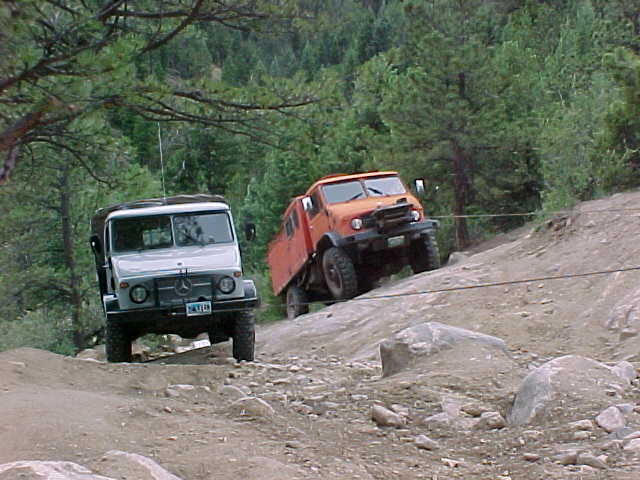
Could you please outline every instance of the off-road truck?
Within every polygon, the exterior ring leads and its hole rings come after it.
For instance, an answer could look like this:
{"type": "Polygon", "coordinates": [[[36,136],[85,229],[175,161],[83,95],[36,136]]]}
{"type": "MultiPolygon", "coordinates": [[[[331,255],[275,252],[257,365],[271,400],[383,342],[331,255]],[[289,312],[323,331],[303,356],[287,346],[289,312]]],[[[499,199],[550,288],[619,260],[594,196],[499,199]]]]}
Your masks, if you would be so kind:
{"type": "Polygon", "coordinates": [[[94,254],[98,281],[105,316],[107,360],[111,362],[126,362],[131,360],[131,341],[148,333],[164,334],[173,333],[190,339],[206,331],[212,344],[232,339],[233,356],[238,360],[253,361],[255,338],[253,309],[259,304],[254,282],[243,277],[239,247],[229,206],[222,196],[200,194],[141,200],[115,205],[98,210],[92,219],[90,243],[94,254]]]}
{"type": "Polygon", "coordinates": [[[285,211],[281,230],[268,247],[268,261],[274,293],[283,297],[287,307],[287,317],[292,318],[309,311],[308,302],[351,298],[372,289],[381,278],[398,272],[408,264],[415,274],[440,267],[438,247],[435,237],[437,221],[426,218],[422,205],[403,183],[396,172],[386,171],[324,177],[313,184],[304,195],[295,197],[285,211]]]}

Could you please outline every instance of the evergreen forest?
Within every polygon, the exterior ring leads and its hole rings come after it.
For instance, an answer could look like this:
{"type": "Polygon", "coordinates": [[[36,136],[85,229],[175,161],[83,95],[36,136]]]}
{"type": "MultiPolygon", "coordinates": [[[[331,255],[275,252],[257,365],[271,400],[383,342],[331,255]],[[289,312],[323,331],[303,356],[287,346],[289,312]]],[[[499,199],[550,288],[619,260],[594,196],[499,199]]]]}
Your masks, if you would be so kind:
{"type": "MultiPolygon", "coordinates": [[[[275,305],[264,256],[290,198],[303,193],[313,181],[327,174],[396,169],[407,183],[416,178],[426,179],[425,211],[442,219],[438,240],[444,256],[535,218],[552,214],[580,202],[640,185],[640,0],[0,0],[0,350],[28,345],[70,355],[91,344],[103,321],[89,239],[89,220],[96,209],[119,202],[182,193],[224,194],[232,206],[239,231],[247,220],[256,224],[257,240],[242,244],[246,275],[257,280],[265,304],[275,305]]],[[[276,306],[259,312],[263,321],[284,315],[276,306]]]]}

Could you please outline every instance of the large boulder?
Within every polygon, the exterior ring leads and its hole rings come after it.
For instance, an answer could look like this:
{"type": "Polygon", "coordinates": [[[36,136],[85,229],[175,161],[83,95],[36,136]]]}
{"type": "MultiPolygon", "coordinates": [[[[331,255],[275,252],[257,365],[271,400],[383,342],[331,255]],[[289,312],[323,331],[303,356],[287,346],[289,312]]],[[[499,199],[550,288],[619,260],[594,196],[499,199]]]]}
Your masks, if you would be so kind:
{"type": "Polygon", "coordinates": [[[402,330],[393,337],[382,342],[379,347],[383,373],[383,377],[388,377],[409,368],[417,362],[445,350],[454,349],[463,349],[467,358],[471,358],[475,355],[484,358],[488,355],[487,350],[497,352],[502,355],[510,357],[505,342],[499,338],[435,322],[426,322],[402,330]]]}
{"type": "Polygon", "coordinates": [[[22,479],[25,480],[114,480],[111,478],[93,474],[90,470],[80,465],[71,462],[57,461],[17,461],[0,465],[0,480],[22,479]]]}
{"type": "Polygon", "coordinates": [[[585,412],[608,407],[613,400],[611,395],[622,392],[629,387],[629,380],[620,376],[617,370],[594,360],[574,355],[568,355],[551,360],[528,374],[521,384],[508,417],[508,422],[513,425],[522,425],[549,420],[557,421],[570,420],[585,412]]]}
{"type": "Polygon", "coordinates": [[[94,471],[76,463],[63,461],[18,461],[0,465],[0,480],[12,480],[20,478],[26,480],[112,480],[126,478],[134,478],[138,480],[181,480],[180,478],[170,473],[154,461],[141,455],[114,450],[106,453],[96,465],[94,471]]]}

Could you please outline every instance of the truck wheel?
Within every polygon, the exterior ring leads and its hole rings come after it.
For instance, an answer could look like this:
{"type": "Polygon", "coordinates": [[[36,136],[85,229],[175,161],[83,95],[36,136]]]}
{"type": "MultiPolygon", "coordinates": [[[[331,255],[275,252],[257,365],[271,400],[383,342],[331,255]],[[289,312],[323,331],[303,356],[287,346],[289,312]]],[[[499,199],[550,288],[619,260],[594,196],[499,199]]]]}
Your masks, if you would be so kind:
{"type": "Polygon", "coordinates": [[[130,362],[132,358],[132,353],[131,340],[129,334],[125,325],[107,319],[106,324],[106,346],[105,346],[107,361],[110,362],[130,362]]]}
{"type": "Polygon", "coordinates": [[[234,324],[232,345],[233,357],[238,361],[244,360],[253,362],[255,349],[255,321],[253,311],[242,311],[237,313],[234,324]]]}
{"type": "Polygon", "coordinates": [[[330,291],[335,299],[350,299],[357,295],[358,291],[358,286],[357,277],[354,265],[350,257],[341,249],[333,246],[324,253],[322,261],[322,267],[325,281],[330,291]]]}
{"type": "Polygon", "coordinates": [[[291,320],[298,316],[305,314],[309,312],[309,307],[306,292],[301,288],[295,285],[291,285],[287,290],[286,297],[287,318],[291,320]]]}
{"type": "Polygon", "coordinates": [[[439,249],[434,235],[430,233],[423,237],[412,242],[409,253],[410,257],[410,264],[414,274],[436,269],[440,267],[439,249]]]}

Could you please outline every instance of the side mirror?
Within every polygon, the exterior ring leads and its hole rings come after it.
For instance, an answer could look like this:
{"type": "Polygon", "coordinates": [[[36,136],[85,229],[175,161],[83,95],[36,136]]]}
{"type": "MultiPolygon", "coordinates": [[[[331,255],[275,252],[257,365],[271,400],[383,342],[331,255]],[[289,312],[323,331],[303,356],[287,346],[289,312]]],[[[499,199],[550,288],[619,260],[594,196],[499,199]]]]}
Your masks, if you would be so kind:
{"type": "Polygon", "coordinates": [[[256,239],[256,227],[254,223],[250,222],[245,222],[244,227],[244,232],[246,240],[250,242],[256,239]]]}
{"type": "Polygon", "coordinates": [[[415,190],[418,195],[424,195],[425,193],[425,183],[424,179],[416,179],[415,178],[414,183],[415,190]]]}
{"type": "Polygon", "coordinates": [[[90,245],[95,255],[101,255],[102,253],[102,246],[99,237],[96,235],[92,235],[90,238],[90,245]]]}
{"type": "Polygon", "coordinates": [[[303,197],[302,200],[303,209],[307,212],[311,211],[313,208],[313,203],[310,197],[303,197]]]}

